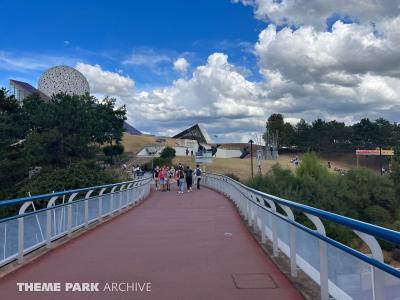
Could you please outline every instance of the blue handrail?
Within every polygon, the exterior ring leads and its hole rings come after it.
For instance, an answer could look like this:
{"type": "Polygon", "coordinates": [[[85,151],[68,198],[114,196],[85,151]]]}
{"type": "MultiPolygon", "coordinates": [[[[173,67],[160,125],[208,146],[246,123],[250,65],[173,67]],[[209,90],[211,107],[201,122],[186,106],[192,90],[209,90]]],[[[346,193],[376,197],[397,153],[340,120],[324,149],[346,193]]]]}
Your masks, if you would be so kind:
{"type": "MultiPolygon", "coordinates": [[[[396,244],[400,244],[400,232],[346,217],[319,209],[284,199],[253,189],[227,176],[213,173],[207,173],[218,177],[226,182],[230,181],[244,189],[263,198],[267,198],[279,204],[325,219],[348,227],[374,236],[383,239],[390,241],[396,244]]],[[[283,215],[270,211],[270,212],[283,220],[316,237],[356,257],[361,260],[382,270],[400,279],[400,271],[391,266],[369,257],[362,253],[339,242],[333,239],[323,235],[301,224],[291,220],[283,215]]],[[[244,194],[239,188],[235,187],[238,191],[250,201],[264,210],[269,210],[265,206],[244,194]]]]}
{"type": "Polygon", "coordinates": [[[400,232],[375,225],[354,219],[340,215],[320,209],[298,203],[288,200],[256,190],[245,185],[229,177],[220,174],[208,173],[210,174],[223,177],[232,181],[239,185],[243,188],[262,197],[270,199],[278,203],[300,211],[304,213],[312,214],[313,215],[335,223],[340,224],[345,226],[374,236],[396,244],[400,244],[400,232]]]}
{"type": "Polygon", "coordinates": [[[96,186],[84,188],[70,190],[59,192],[43,194],[28,197],[24,197],[12,199],[4,200],[0,201],[0,207],[13,205],[22,203],[30,201],[35,201],[39,200],[56,196],[71,195],[69,194],[85,192],[92,190],[96,190],[104,188],[111,188],[115,186],[122,186],[122,185],[136,182],[140,182],[149,178],[146,178],[148,177],[137,180],[128,181],[111,184],[96,186]]]}

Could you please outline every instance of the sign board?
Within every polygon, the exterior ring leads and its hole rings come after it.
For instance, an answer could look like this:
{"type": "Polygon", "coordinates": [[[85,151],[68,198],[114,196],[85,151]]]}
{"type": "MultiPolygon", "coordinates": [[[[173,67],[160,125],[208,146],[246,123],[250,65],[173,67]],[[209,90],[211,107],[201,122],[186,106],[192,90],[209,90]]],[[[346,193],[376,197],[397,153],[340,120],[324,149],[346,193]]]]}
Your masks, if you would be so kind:
{"type": "Polygon", "coordinates": [[[196,163],[201,164],[212,164],[212,154],[213,153],[204,151],[205,152],[196,152],[196,163]]]}
{"type": "Polygon", "coordinates": [[[386,156],[394,156],[394,150],[386,150],[382,149],[380,153],[380,149],[374,149],[372,150],[356,150],[356,155],[381,155],[379,154],[386,156]]]}

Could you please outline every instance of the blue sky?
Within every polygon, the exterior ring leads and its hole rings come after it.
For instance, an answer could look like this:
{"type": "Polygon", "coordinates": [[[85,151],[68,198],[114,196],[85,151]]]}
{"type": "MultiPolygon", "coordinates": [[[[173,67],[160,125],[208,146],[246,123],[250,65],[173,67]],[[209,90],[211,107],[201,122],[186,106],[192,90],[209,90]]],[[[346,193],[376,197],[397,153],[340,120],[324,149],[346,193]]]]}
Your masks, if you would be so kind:
{"type": "MultiPolygon", "coordinates": [[[[6,1],[2,5],[4,13],[0,21],[5,40],[0,50],[8,53],[16,58],[21,57],[52,57],[61,63],[72,65],[77,61],[101,65],[104,69],[121,72],[134,78],[138,89],[164,85],[180,76],[171,69],[172,60],[180,56],[190,58],[192,66],[203,63],[212,52],[223,51],[229,55],[231,61],[252,71],[254,78],[258,76],[255,57],[249,52],[257,39],[261,23],[253,18],[251,8],[240,5],[233,5],[228,1],[223,0],[211,1],[186,1],[182,0],[152,1],[30,1],[6,1]],[[144,64],[127,65],[123,63],[133,52],[150,58],[158,55],[162,59],[156,66],[144,64]]],[[[0,70],[1,86],[7,86],[8,77],[16,77],[35,82],[41,71],[40,67],[27,73],[26,70],[0,70]]]]}
{"type": "Polygon", "coordinates": [[[88,80],[93,94],[99,97],[112,96],[128,108],[128,122],[143,132],[161,135],[172,135],[195,123],[202,122],[212,136],[218,135],[218,142],[240,142],[259,136],[270,113],[282,113],[288,122],[297,123],[301,118],[310,121],[320,118],[353,123],[364,117],[375,119],[381,117],[400,123],[400,8],[397,0],[378,1],[374,0],[206,0],[76,1],[38,1],[4,1],[0,25],[3,41],[0,45],[0,86],[7,86],[10,78],[26,81],[35,86],[41,73],[51,66],[63,64],[77,68],[88,80]]]}

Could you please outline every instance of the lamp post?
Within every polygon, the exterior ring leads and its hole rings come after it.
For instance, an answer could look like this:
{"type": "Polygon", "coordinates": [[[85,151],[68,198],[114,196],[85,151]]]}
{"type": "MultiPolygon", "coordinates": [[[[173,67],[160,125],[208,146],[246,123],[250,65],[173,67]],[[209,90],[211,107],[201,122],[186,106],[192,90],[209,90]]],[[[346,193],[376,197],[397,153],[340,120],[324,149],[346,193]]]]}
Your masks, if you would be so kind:
{"type": "Polygon", "coordinates": [[[253,179],[253,148],[252,146],[254,142],[251,138],[248,143],[250,143],[250,148],[251,164],[251,176],[253,179]]]}
{"type": "Polygon", "coordinates": [[[382,148],[380,145],[379,149],[380,163],[380,172],[381,176],[383,175],[383,171],[382,167],[383,169],[382,158],[382,148]]]}

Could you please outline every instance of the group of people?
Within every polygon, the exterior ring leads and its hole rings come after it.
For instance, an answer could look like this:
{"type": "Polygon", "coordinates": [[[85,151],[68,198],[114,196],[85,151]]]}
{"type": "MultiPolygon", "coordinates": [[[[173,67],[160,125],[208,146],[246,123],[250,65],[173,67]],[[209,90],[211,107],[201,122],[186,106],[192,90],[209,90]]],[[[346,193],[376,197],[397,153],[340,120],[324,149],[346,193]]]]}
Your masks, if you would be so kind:
{"type": "Polygon", "coordinates": [[[193,170],[188,166],[184,167],[180,162],[176,168],[167,166],[160,167],[156,166],[153,171],[153,177],[155,184],[156,190],[159,190],[163,192],[170,191],[172,183],[176,182],[178,187],[178,193],[183,194],[186,186],[187,192],[192,192],[193,181],[197,182],[197,189],[200,189],[200,185],[202,172],[198,164],[195,170],[193,170]]]}
{"type": "MultiPolygon", "coordinates": [[[[185,152],[187,157],[189,154],[189,149],[187,148],[185,152]]],[[[193,149],[190,151],[190,154],[193,158],[194,153],[193,149]]]]}
{"type": "MultiPolygon", "coordinates": [[[[130,177],[132,179],[136,179],[140,178],[144,176],[144,172],[141,166],[140,167],[138,163],[135,167],[135,165],[132,166],[132,171],[130,177]]],[[[128,167],[126,163],[125,162],[122,166],[122,168],[123,172],[127,172],[129,175],[128,167]]]]}

